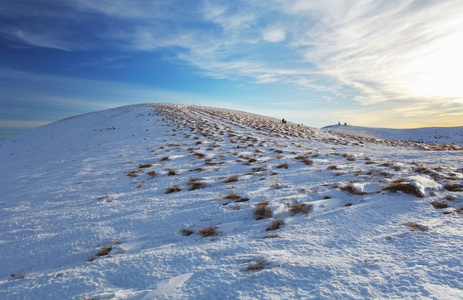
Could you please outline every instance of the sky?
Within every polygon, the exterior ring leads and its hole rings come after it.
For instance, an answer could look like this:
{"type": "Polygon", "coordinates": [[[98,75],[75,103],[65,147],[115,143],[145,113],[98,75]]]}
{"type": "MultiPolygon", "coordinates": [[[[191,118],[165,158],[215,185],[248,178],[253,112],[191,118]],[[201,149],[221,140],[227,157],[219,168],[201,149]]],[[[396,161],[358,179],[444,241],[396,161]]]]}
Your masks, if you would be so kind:
{"type": "Polygon", "coordinates": [[[227,1],[132,0],[0,0],[0,140],[45,124],[78,114],[131,104],[158,102],[183,103],[243,110],[319,127],[341,122],[359,126],[401,128],[440,126],[463,126],[463,0],[305,0],[231,0],[227,1]]]}

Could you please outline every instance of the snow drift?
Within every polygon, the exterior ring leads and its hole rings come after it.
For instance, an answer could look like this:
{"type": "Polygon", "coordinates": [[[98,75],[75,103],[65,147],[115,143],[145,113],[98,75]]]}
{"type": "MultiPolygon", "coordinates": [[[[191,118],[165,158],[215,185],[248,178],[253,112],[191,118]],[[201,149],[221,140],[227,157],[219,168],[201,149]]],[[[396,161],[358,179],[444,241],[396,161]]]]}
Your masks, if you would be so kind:
{"type": "Polygon", "coordinates": [[[145,104],[112,109],[66,119],[0,142],[0,254],[0,298],[5,299],[173,299],[257,298],[266,299],[322,298],[339,299],[381,298],[422,299],[461,299],[463,295],[463,207],[463,154],[460,148],[444,148],[450,151],[426,145],[400,144],[341,135],[244,112],[194,106],[167,104],[145,104]]]}

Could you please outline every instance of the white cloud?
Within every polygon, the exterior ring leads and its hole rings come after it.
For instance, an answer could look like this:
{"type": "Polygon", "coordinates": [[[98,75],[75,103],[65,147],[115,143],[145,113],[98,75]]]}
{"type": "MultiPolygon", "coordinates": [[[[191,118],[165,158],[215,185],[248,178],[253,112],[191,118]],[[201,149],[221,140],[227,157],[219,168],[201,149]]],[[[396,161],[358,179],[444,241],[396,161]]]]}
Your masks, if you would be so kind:
{"type": "Polygon", "coordinates": [[[263,31],[263,38],[265,41],[275,43],[284,41],[286,37],[286,33],[284,29],[280,27],[272,27],[274,28],[269,28],[263,31]]]}
{"type": "Polygon", "coordinates": [[[398,2],[374,1],[367,2],[353,1],[327,2],[283,1],[288,13],[294,14],[294,18],[304,19],[309,15],[317,22],[311,27],[302,27],[295,31],[295,38],[292,43],[293,47],[299,50],[305,61],[314,63],[322,72],[359,91],[356,99],[364,103],[383,101],[394,98],[403,99],[430,97],[439,97],[450,100],[463,96],[463,88],[456,82],[462,74],[462,61],[459,57],[462,50],[463,19],[459,13],[463,8],[463,2],[450,0],[446,1],[428,2],[406,0],[398,2]]]}

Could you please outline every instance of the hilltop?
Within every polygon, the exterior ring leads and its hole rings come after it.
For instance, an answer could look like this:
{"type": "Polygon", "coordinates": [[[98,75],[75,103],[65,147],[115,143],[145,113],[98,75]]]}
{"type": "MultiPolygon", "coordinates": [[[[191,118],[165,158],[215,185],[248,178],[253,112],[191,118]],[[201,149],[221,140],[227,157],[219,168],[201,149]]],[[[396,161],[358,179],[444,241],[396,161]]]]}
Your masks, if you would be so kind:
{"type": "Polygon", "coordinates": [[[455,127],[430,127],[410,129],[377,128],[345,125],[332,125],[321,128],[322,129],[333,132],[360,136],[388,140],[408,141],[422,143],[445,144],[450,144],[463,145],[463,126],[455,127]]]}
{"type": "Polygon", "coordinates": [[[461,146],[392,141],[334,133],[245,112],[206,107],[170,104],[142,104],[117,108],[74,117],[50,124],[0,143],[0,254],[0,298],[7,299],[206,299],[226,298],[291,299],[297,298],[318,299],[400,298],[405,299],[460,299],[463,295],[463,163],[461,146]]]}

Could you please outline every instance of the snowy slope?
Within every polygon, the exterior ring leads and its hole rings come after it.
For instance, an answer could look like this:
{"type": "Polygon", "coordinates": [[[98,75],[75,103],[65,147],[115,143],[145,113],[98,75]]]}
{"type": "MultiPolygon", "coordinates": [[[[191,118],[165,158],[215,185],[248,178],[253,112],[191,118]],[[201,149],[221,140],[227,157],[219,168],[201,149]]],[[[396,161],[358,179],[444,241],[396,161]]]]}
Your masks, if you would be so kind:
{"type": "Polygon", "coordinates": [[[321,128],[328,131],[329,131],[347,134],[358,135],[368,137],[390,140],[413,141],[423,143],[450,144],[463,145],[463,126],[455,127],[431,127],[411,129],[400,129],[378,128],[344,125],[332,125],[321,128]]]}
{"type": "Polygon", "coordinates": [[[427,146],[401,145],[352,138],[244,112],[194,106],[166,104],[130,106],[83,115],[51,124],[0,143],[0,299],[7,299],[307,299],[348,299],[381,298],[408,299],[463,299],[463,208],[463,150],[439,151],[427,146]]]}

